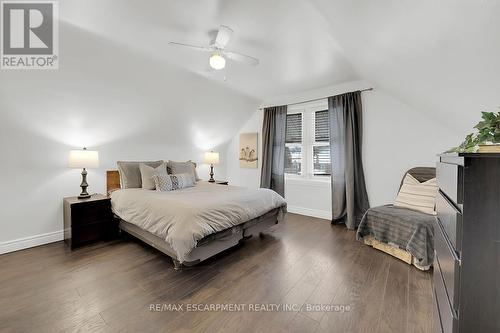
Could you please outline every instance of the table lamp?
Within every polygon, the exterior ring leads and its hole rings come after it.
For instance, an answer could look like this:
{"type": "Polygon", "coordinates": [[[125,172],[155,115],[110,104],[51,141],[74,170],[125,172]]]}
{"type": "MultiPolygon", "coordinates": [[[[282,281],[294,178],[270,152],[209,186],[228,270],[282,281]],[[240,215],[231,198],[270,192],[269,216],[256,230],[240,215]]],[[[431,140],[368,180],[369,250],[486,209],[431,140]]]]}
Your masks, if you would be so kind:
{"type": "Polygon", "coordinates": [[[205,152],[204,157],[204,161],[206,164],[210,164],[210,177],[209,182],[215,182],[214,177],[213,179],[214,174],[213,170],[213,166],[219,164],[219,154],[220,153],[211,151],[212,152],[205,152]]]}
{"type": "Polygon", "coordinates": [[[91,197],[87,192],[88,183],[86,179],[87,177],[87,168],[99,168],[99,158],[98,151],[90,151],[85,148],[82,150],[71,150],[69,156],[68,166],[71,168],[82,168],[83,170],[81,174],[82,176],[82,181],[80,186],[82,190],[81,193],[78,197],[78,199],[86,199],[91,197]]]}

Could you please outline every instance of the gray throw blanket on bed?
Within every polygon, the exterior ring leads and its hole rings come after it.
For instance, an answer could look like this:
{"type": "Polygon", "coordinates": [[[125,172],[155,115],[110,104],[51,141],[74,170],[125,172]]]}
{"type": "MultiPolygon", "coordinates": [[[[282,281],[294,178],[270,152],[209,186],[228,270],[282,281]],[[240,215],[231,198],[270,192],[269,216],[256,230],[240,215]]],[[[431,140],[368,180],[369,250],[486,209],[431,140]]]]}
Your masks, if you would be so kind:
{"type": "Polygon", "coordinates": [[[422,266],[426,266],[433,263],[434,255],[434,232],[433,225],[435,216],[391,205],[370,208],[362,219],[357,231],[357,239],[361,240],[364,236],[371,235],[377,240],[384,243],[397,245],[401,249],[405,250],[412,254],[418,261],[417,263],[422,266]]]}

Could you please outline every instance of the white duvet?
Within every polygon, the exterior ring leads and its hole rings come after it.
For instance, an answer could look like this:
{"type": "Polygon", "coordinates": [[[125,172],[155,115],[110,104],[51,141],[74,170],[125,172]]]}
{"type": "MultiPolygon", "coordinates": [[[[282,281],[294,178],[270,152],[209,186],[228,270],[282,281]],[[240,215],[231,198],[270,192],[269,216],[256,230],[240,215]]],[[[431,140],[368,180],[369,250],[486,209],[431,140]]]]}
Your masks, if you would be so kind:
{"type": "Polygon", "coordinates": [[[195,248],[198,241],[209,235],[243,223],[260,216],[276,208],[280,208],[280,217],[286,210],[286,201],[274,191],[267,189],[252,189],[241,187],[212,184],[205,182],[200,182],[194,187],[166,192],[138,189],[122,189],[115,191],[111,194],[111,202],[114,213],[127,222],[134,224],[147,231],[167,241],[170,246],[176,251],[178,261],[183,262],[188,254],[195,248]]]}

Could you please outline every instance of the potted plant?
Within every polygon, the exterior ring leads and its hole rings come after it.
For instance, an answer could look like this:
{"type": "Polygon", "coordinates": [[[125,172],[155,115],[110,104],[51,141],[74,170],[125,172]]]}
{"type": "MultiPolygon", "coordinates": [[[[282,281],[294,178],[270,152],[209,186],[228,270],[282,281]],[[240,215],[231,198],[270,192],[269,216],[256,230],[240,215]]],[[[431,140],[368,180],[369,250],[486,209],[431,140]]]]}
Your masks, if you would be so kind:
{"type": "Polygon", "coordinates": [[[500,112],[482,112],[482,120],[473,128],[477,129],[477,133],[472,133],[466,136],[465,141],[459,146],[452,149],[451,152],[466,152],[473,153],[477,152],[482,153],[500,153],[500,112]]]}

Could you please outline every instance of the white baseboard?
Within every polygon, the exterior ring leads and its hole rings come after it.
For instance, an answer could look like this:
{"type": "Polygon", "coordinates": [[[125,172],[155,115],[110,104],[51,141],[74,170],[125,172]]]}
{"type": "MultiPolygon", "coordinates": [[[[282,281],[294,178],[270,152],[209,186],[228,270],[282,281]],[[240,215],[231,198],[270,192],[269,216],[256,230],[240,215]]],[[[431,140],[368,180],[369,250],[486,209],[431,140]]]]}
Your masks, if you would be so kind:
{"type": "Polygon", "coordinates": [[[0,243],[0,254],[3,254],[16,251],[25,249],[50,243],[60,241],[64,239],[64,230],[57,231],[28,237],[0,243]]]}
{"type": "Polygon", "coordinates": [[[332,215],[331,211],[313,209],[295,206],[288,205],[287,208],[288,212],[302,215],[314,217],[318,218],[331,220],[332,215]]]}

